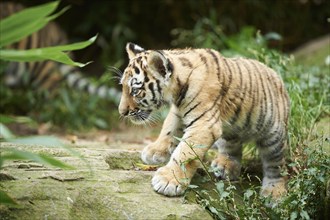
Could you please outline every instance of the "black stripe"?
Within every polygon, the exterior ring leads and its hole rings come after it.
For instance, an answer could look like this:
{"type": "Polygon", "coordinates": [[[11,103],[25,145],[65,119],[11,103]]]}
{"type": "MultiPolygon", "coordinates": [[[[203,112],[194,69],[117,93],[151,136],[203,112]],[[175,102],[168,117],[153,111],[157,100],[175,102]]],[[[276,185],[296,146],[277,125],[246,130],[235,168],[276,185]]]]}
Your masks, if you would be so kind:
{"type": "Polygon", "coordinates": [[[184,109],[188,107],[188,105],[189,107],[191,103],[192,104],[198,96],[202,90],[202,86],[197,93],[184,107],[184,109]]]}
{"type": "Polygon", "coordinates": [[[274,103],[279,101],[280,100],[275,100],[273,90],[271,90],[271,81],[270,83],[268,79],[267,82],[267,89],[271,100],[270,103],[272,104],[270,110],[269,109],[270,113],[270,116],[267,121],[267,122],[264,127],[266,129],[267,129],[273,126],[276,120],[276,113],[277,115],[276,110],[274,113],[274,103]]]}
{"type": "Polygon", "coordinates": [[[142,105],[143,103],[145,107],[149,106],[149,102],[148,104],[147,100],[143,99],[141,102],[142,105]]]}
{"type": "Polygon", "coordinates": [[[181,88],[182,84],[180,79],[179,78],[179,77],[176,78],[178,85],[178,87],[181,88]]]}
{"type": "Polygon", "coordinates": [[[174,69],[174,67],[172,63],[168,58],[167,60],[167,70],[172,73],[173,73],[174,69]]]}
{"type": "Polygon", "coordinates": [[[228,64],[227,59],[223,59],[224,62],[226,66],[228,71],[229,71],[229,78],[227,86],[226,83],[225,77],[224,75],[224,79],[221,93],[223,97],[226,96],[227,93],[229,89],[232,82],[233,74],[231,70],[231,69],[228,64]]]}
{"type": "Polygon", "coordinates": [[[186,95],[187,92],[189,87],[188,84],[185,84],[185,85],[181,87],[178,98],[177,98],[176,102],[176,106],[179,107],[181,105],[183,100],[185,99],[186,95]]]}
{"type": "Polygon", "coordinates": [[[199,56],[202,62],[206,67],[206,72],[209,73],[210,73],[209,68],[209,66],[207,60],[205,56],[201,54],[199,54],[199,56]]]}
{"type": "Polygon", "coordinates": [[[270,154],[269,155],[264,157],[265,160],[268,161],[272,162],[273,163],[277,163],[281,164],[284,162],[282,161],[284,157],[283,153],[283,149],[285,148],[281,148],[280,151],[275,152],[270,154]]]}
{"type": "Polygon", "coordinates": [[[220,81],[221,83],[220,78],[220,70],[218,57],[216,55],[211,49],[207,49],[207,52],[213,57],[214,61],[215,62],[217,67],[216,68],[217,75],[219,83],[220,81]]]}
{"type": "Polygon", "coordinates": [[[203,112],[203,113],[189,123],[186,127],[187,128],[188,128],[194,124],[195,122],[206,114],[206,112],[203,112]]]}
{"type": "MultiPolygon", "coordinates": [[[[176,106],[178,107],[183,103],[181,102],[185,99],[186,95],[187,92],[189,88],[189,84],[190,78],[192,74],[195,69],[196,68],[192,69],[188,76],[186,81],[184,85],[182,85],[182,83],[178,77],[177,76],[178,87],[181,88],[178,95],[179,96],[176,102],[176,106]]],[[[191,102],[190,100],[189,104],[191,102]]]]}
{"type": "Polygon", "coordinates": [[[149,78],[146,73],[147,72],[143,72],[145,77],[144,80],[145,83],[149,82],[150,79],[149,78]]]}
{"type": "Polygon", "coordinates": [[[148,87],[152,94],[152,97],[151,102],[152,100],[155,104],[156,100],[156,97],[154,89],[154,85],[152,81],[148,86],[148,87]]]}
{"type": "Polygon", "coordinates": [[[189,87],[187,86],[189,85],[184,85],[180,90],[178,99],[176,101],[176,106],[179,107],[184,99],[185,99],[185,97],[189,87]]]}
{"type": "Polygon", "coordinates": [[[276,136],[275,139],[269,141],[264,143],[265,144],[261,147],[265,148],[269,148],[275,145],[283,142],[283,138],[284,138],[282,133],[276,136]]]}
{"type": "Polygon", "coordinates": [[[212,136],[212,144],[218,139],[216,138],[214,133],[213,130],[211,134],[212,136]]]}
{"type": "Polygon", "coordinates": [[[239,137],[237,133],[233,134],[233,133],[228,134],[227,132],[227,134],[225,133],[222,134],[223,139],[224,139],[228,142],[230,142],[235,141],[239,139],[239,137]]]}
{"type": "MultiPolygon", "coordinates": [[[[270,111],[270,116],[267,121],[263,128],[263,129],[267,129],[271,127],[274,123],[274,118],[273,120],[274,116],[274,102],[277,102],[274,99],[272,90],[270,88],[271,86],[269,80],[266,80],[267,90],[269,94],[270,99],[270,103],[272,104],[269,111],[270,111]]],[[[268,72],[266,72],[267,74],[268,76],[268,72]]]]}
{"type": "MultiPolygon", "coordinates": [[[[255,107],[256,107],[255,102],[257,100],[258,100],[258,82],[259,81],[255,80],[255,84],[253,87],[252,82],[252,74],[249,67],[250,66],[246,67],[246,68],[248,72],[249,76],[250,97],[252,97],[252,103],[246,118],[245,122],[243,126],[243,130],[246,130],[249,126],[250,128],[251,121],[251,117],[255,107]],[[254,92],[255,90],[255,94],[254,92]],[[255,97],[256,95],[257,97],[255,97]]],[[[248,61],[243,61],[243,63],[247,62],[248,61]]]]}
{"type": "Polygon", "coordinates": [[[263,95],[264,96],[263,99],[260,104],[260,109],[259,116],[257,120],[256,127],[256,128],[259,132],[264,122],[266,114],[267,108],[267,95],[265,91],[263,78],[262,75],[262,74],[259,69],[255,64],[255,63],[251,61],[251,63],[255,68],[257,71],[258,76],[261,84],[261,92],[263,95]]]}
{"type": "Polygon", "coordinates": [[[140,74],[140,72],[139,68],[135,67],[134,66],[134,70],[136,74],[140,74]]]}
{"type": "Polygon", "coordinates": [[[208,112],[212,110],[216,105],[221,96],[220,94],[219,94],[213,104],[209,109],[205,111],[200,115],[189,123],[186,127],[187,128],[193,125],[196,121],[202,117],[208,112]]]}
{"type": "Polygon", "coordinates": [[[200,102],[196,104],[187,111],[183,116],[184,117],[197,107],[197,106],[201,104],[201,102],[200,102]]]}
{"type": "Polygon", "coordinates": [[[240,103],[240,105],[236,108],[234,115],[234,117],[230,120],[230,124],[235,124],[239,117],[239,113],[240,114],[242,108],[240,103]]]}
{"type": "Polygon", "coordinates": [[[160,82],[157,78],[156,83],[157,87],[157,91],[158,91],[160,95],[162,91],[161,85],[160,87],[160,82]]]}
{"type": "Polygon", "coordinates": [[[216,119],[208,128],[212,128],[215,123],[219,122],[220,118],[221,115],[219,110],[216,110],[214,114],[212,116],[208,121],[212,120],[212,117],[213,119],[215,115],[218,114],[218,115],[216,119]]]}
{"type": "Polygon", "coordinates": [[[246,88],[242,88],[243,80],[242,75],[242,71],[238,62],[236,62],[236,65],[239,71],[240,77],[240,83],[239,90],[240,88],[242,92],[240,94],[240,98],[239,96],[240,103],[238,103],[238,107],[236,104],[237,107],[235,111],[234,117],[230,120],[231,125],[232,124],[235,124],[237,121],[241,112],[243,103],[244,103],[245,89],[246,88]],[[242,93],[244,94],[241,94],[242,93]]]}
{"type": "Polygon", "coordinates": [[[187,66],[185,67],[193,68],[193,64],[186,58],[184,57],[180,57],[179,60],[180,61],[182,66],[187,66]]]}
{"type": "Polygon", "coordinates": [[[282,177],[281,173],[281,169],[280,166],[269,166],[265,168],[265,173],[266,177],[267,177],[271,179],[276,179],[282,177]]]}
{"type": "Polygon", "coordinates": [[[277,143],[278,143],[282,142],[285,136],[284,131],[285,130],[281,127],[272,132],[272,134],[267,137],[262,137],[266,140],[262,142],[262,146],[260,147],[269,147],[275,145],[277,143]],[[272,138],[276,137],[275,138],[275,139],[272,138]]]}

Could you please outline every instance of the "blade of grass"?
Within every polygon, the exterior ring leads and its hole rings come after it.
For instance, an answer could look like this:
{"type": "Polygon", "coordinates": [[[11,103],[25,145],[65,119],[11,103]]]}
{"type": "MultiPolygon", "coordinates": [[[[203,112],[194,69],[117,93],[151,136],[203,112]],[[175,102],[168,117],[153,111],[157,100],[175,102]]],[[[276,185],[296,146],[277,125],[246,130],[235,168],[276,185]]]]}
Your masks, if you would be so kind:
{"type": "Polygon", "coordinates": [[[86,47],[92,44],[96,40],[97,36],[95,36],[86,41],[71,44],[52,47],[48,47],[35,49],[23,50],[1,50],[0,59],[9,61],[28,62],[36,61],[51,60],[63,63],[69,65],[83,67],[89,64],[91,62],[84,63],[74,62],[64,51],[78,50],[86,47]]]}
{"type": "Polygon", "coordinates": [[[26,151],[19,150],[10,148],[7,148],[3,149],[2,154],[0,160],[0,167],[2,167],[3,163],[7,160],[30,160],[45,165],[49,165],[60,168],[65,169],[73,169],[73,167],[62,162],[50,156],[48,156],[44,154],[38,154],[26,151]]]}

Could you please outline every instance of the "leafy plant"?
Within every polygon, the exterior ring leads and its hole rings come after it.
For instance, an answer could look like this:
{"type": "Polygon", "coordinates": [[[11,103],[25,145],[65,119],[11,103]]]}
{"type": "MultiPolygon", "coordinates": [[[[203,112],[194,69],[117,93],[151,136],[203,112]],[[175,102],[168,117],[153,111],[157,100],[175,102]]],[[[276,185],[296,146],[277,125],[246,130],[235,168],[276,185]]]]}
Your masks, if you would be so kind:
{"type": "MultiPolygon", "coordinates": [[[[72,61],[65,53],[65,51],[80,49],[89,45],[95,41],[96,37],[94,37],[87,41],[73,44],[53,47],[33,49],[22,51],[3,49],[7,45],[16,42],[43,27],[50,21],[64,12],[68,8],[66,8],[52,16],[47,16],[50,14],[56,9],[59,2],[54,2],[26,9],[0,21],[0,29],[1,33],[0,44],[0,59],[20,62],[25,61],[39,61],[47,59],[50,59],[70,65],[83,66],[88,64],[84,64],[72,61]]],[[[3,124],[15,121],[14,118],[3,115],[2,114],[0,123],[1,135],[2,137],[0,141],[12,142],[13,143],[34,144],[43,145],[41,146],[61,147],[67,150],[72,154],[82,158],[79,153],[67,147],[56,138],[48,136],[24,137],[17,137],[3,124]]],[[[72,167],[48,155],[4,147],[1,149],[0,168],[1,169],[6,160],[29,160],[43,164],[65,169],[72,168],[72,167]]],[[[0,199],[0,203],[7,204],[15,204],[14,200],[9,197],[4,191],[0,190],[1,197],[0,199]]]]}
{"type": "Polygon", "coordinates": [[[43,48],[25,50],[21,51],[22,50],[3,49],[8,45],[12,44],[37,31],[44,27],[50,21],[54,19],[66,11],[69,8],[65,8],[56,14],[49,16],[50,14],[54,12],[60,1],[56,1],[27,9],[26,9],[12,15],[0,21],[0,30],[1,34],[0,43],[0,59],[9,61],[26,62],[48,60],[52,60],[70,65],[83,67],[89,63],[84,64],[72,61],[65,51],[69,51],[81,49],[86,47],[95,42],[96,36],[87,41],[68,45],[58,46],[43,48]]]}
{"type": "MultiPolygon", "coordinates": [[[[24,74],[24,78],[27,83],[22,83],[19,88],[11,88],[2,83],[0,85],[1,95],[0,106],[3,114],[20,115],[27,115],[35,120],[39,122],[48,122],[69,129],[77,129],[81,130],[93,127],[104,129],[115,126],[112,119],[117,116],[117,111],[107,111],[114,108],[116,101],[112,100],[104,100],[99,97],[83,93],[69,88],[62,82],[56,89],[56,91],[39,90],[32,87],[29,78],[31,74],[24,74]]],[[[54,19],[66,11],[69,8],[65,8],[58,13],[52,14],[55,10],[59,3],[58,1],[26,9],[11,16],[1,21],[0,25],[1,29],[1,34],[4,38],[0,48],[0,72],[4,74],[6,63],[8,61],[24,62],[48,60],[49,59],[69,65],[73,65],[81,67],[90,63],[81,63],[71,60],[66,52],[81,49],[88,46],[95,41],[96,36],[86,41],[67,45],[63,45],[52,47],[23,50],[16,50],[6,49],[6,44],[13,43],[40,29],[50,21],[54,19]],[[27,29],[24,27],[34,27],[27,29]]],[[[109,78],[111,74],[104,74],[102,78],[98,80],[94,80],[96,85],[102,84],[111,87],[109,78]]]]}

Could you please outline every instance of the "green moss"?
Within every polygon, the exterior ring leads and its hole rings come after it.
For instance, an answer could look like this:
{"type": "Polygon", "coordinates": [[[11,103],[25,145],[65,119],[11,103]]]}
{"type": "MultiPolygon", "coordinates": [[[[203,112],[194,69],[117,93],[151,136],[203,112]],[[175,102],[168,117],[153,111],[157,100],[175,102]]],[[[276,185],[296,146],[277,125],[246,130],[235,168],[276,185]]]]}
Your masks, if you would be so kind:
{"type": "Polygon", "coordinates": [[[142,163],[141,159],[140,158],[140,153],[136,151],[113,151],[107,155],[105,159],[106,163],[108,163],[110,169],[116,169],[129,170],[133,168],[134,168],[134,164],[138,163],[142,163]]]}

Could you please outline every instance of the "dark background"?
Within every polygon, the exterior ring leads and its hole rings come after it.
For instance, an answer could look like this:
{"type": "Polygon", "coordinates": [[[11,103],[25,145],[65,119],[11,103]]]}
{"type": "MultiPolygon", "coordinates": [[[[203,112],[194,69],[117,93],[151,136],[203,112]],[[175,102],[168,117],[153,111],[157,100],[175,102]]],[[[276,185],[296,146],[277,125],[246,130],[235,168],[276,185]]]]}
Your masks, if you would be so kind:
{"type": "MultiPolygon", "coordinates": [[[[78,60],[83,62],[93,60],[93,64],[85,68],[87,72],[93,70],[94,74],[102,72],[106,66],[112,65],[123,67],[126,61],[125,48],[126,42],[132,41],[146,48],[156,49],[173,47],[173,42],[174,37],[171,33],[173,29],[179,28],[191,30],[199,19],[212,16],[215,21],[221,26],[223,33],[229,36],[236,33],[246,26],[253,26],[263,34],[275,32],[282,36],[282,41],[271,42],[269,46],[285,52],[290,52],[305,42],[323,35],[329,33],[329,24],[330,1],[323,0],[217,0],[94,0],[62,0],[59,8],[70,5],[70,9],[56,20],[67,33],[71,42],[85,40],[96,34],[99,34],[98,41],[92,46],[87,49],[80,51],[75,55],[78,60]]],[[[45,0],[20,0],[20,2],[28,6],[40,4],[46,2],[45,0]]]]}

